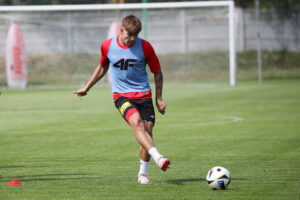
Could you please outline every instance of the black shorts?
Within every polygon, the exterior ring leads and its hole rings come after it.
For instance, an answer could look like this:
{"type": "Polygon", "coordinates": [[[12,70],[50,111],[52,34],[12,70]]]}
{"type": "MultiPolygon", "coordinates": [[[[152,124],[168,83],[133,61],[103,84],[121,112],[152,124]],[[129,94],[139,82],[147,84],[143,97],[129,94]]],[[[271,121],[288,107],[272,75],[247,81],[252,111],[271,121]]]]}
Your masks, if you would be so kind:
{"type": "Polygon", "coordinates": [[[146,121],[150,121],[154,123],[153,124],[155,123],[155,114],[152,100],[151,98],[141,99],[129,99],[125,97],[120,97],[115,101],[115,105],[118,110],[125,120],[128,121],[129,118],[133,113],[138,112],[140,113],[142,120],[146,121]]]}

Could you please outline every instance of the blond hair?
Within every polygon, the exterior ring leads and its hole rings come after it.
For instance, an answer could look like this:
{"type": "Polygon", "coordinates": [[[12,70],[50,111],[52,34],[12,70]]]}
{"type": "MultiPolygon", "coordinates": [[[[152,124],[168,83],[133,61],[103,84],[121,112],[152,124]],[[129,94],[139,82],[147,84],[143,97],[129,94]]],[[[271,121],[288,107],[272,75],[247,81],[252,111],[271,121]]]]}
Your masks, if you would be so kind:
{"type": "Polygon", "coordinates": [[[128,32],[133,34],[138,35],[141,30],[142,30],[142,25],[140,19],[133,15],[129,15],[125,17],[124,17],[122,21],[122,25],[128,32]]]}

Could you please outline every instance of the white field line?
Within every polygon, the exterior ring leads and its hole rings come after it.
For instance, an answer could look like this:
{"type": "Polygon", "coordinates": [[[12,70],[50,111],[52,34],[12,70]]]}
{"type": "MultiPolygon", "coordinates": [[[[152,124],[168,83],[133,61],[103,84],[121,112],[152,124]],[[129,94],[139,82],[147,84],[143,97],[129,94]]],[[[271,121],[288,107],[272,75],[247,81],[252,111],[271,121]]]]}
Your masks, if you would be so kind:
{"type": "Polygon", "coordinates": [[[176,114],[174,113],[170,115],[176,115],[178,119],[179,118],[178,122],[174,121],[174,123],[168,124],[162,124],[159,126],[170,126],[174,127],[183,126],[203,126],[216,124],[223,124],[240,122],[244,120],[244,118],[235,116],[220,115],[202,114],[195,114],[197,115],[190,113],[182,113],[176,114]],[[213,118],[213,121],[205,122],[200,120],[206,117],[213,118]]]}
{"type": "MultiPolygon", "coordinates": [[[[158,126],[163,127],[175,127],[190,126],[188,127],[195,126],[199,126],[216,125],[234,123],[244,121],[245,119],[241,117],[233,116],[220,115],[202,114],[182,113],[178,114],[174,113],[167,114],[169,115],[175,115],[178,117],[182,117],[185,119],[177,122],[176,120],[167,121],[173,123],[162,123],[158,126]],[[201,123],[201,118],[206,118],[208,117],[213,118],[214,121],[204,122],[203,120],[201,123]]],[[[77,129],[76,132],[107,131],[127,130],[130,127],[124,126],[122,127],[107,127],[95,128],[89,127],[91,128],[85,128],[77,129]]],[[[9,134],[23,134],[29,131],[19,130],[18,130],[10,132],[9,133],[4,130],[0,130],[0,135],[9,134]]],[[[36,130],[31,132],[32,133],[45,133],[53,131],[54,130],[36,130]]]]}

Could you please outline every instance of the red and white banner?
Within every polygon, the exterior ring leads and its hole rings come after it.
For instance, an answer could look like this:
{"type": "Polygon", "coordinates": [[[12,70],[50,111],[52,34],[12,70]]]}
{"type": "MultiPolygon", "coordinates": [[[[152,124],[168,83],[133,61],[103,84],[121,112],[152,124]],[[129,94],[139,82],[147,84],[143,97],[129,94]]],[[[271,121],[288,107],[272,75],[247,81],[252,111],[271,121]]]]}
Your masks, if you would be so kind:
{"type": "Polygon", "coordinates": [[[20,27],[18,25],[14,24],[10,26],[7,36],[6,43],[6,77],[7,83],[9,88],[16,89],[25,89],[27,84],[27,60],[25,52],[25,47],[23,38],[20,27]]]}
{"type": "Polygon", "coordinates": [[[117,21],[116,21],[112,22],[112,23],[108,31],[107,37],[110,38],[114,37],[120,34],[121,23],[117,21]]]}

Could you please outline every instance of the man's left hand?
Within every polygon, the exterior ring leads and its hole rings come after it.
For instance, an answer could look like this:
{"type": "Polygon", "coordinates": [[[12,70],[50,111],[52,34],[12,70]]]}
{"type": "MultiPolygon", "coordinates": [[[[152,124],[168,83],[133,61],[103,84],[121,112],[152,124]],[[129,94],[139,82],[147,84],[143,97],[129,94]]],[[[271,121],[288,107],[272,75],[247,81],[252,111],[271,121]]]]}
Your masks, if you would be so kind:
{"type": "Polygon", "coordinates": [[[165,114],[166,109],[166,105],[163,100],[159,99],[156,100],[156,105],[158,109],[158,110],[161,114],[165,114]]]}

